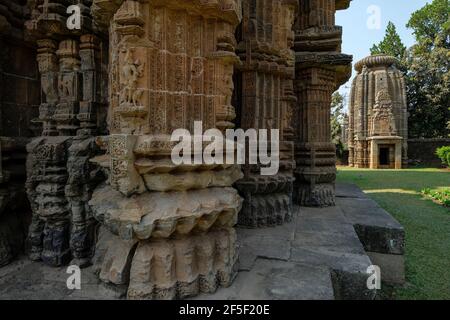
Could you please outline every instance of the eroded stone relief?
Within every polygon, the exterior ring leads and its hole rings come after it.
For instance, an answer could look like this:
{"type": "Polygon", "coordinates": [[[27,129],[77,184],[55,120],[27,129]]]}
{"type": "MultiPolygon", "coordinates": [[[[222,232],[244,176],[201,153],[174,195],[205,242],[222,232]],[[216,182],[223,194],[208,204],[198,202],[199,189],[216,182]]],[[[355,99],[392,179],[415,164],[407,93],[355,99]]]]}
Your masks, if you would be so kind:
{"type": "Polygon", "coordinates": [[[101,39],[102,35],[92,29],[92,20],[89,13],[91,1],[80,1],[83,29],[71,31],[66,26],[66,9],[73,1],[29,1],[29,7],[32,12],[31,17],[26,23],[28,37],[36,41],[37,51],[37,58],[41,80],[42,100],[39,110],[39,117],[34,121],[42,124],[42,136],[34,139],[27,147],[28,154],[27,167],[27,193],[34,214],[29,231],[30,245],[30,259],[41,260],[50,265],[58,266],[70,262],[83,266],[89,265],[94,251],[95,227],[95,220],[87,203],[95,186],[103,179],[101,171],[88,160],[98,154],[99,150],[95,142],[95,136],[105,130],[104,119],[106,100],[106,45],[101,39]]]}
{"type": "MultiPolygon", "coordinates": [[[[183,298],[213,292],[221,286],[229,286],[237,273],[238,245],[234,226],[257,227],[271,226],[288,222],[293,214],[293,198],[301,205],[334,205],[335,154],[330,135],[330,96],[349,76],[351,57],[340,53],[342,29],[334,24],[335,10],[347,8],[349,1],[245,0],[29,0],[27,5],[9,6],[6,11],[22,15],[21,24],[4,12],[4,1],[0,0],[0,29],[22,33],[33,49],[33,63],[38,66],[37,86],[41,88],[40,99],[26,126],[34,138],[21,144],[21,151],[14,149],[8,139],[2,139],[2,167],[0,171],[0,196],[7,194],[8,172],[12,160],[28,151],[26,190],[33,215],[29,230],[30,258],[56,266],[72,263],[82,266],[90,265],[92,257],[100,280],[111,287],[125,289],[129,299],[164,299],[183,298]],[[171,139],[172,131],[183,128],[193,132],[195,121],[203,121],[203,130],[215,128],[223,133],[230,128],[280,129],[280,172],[274,176],[262,176],[258,165],[200,164],[174,164],[170,156],[175,143],[171,139]],[[66,10],[73,3],[81,8],[81,30],[68,30],[66,10]]],[[[380,94],[375,108],[380,125],[371,124],[372,131],[383,133],[385,128],[401,130],[401,126],[391,120],[388,94],[380,94]]],[[[0,252],[0,264],[13,256],[0,252]]],[[[0,250],[6,247],[0,236],[0,250]]]]}

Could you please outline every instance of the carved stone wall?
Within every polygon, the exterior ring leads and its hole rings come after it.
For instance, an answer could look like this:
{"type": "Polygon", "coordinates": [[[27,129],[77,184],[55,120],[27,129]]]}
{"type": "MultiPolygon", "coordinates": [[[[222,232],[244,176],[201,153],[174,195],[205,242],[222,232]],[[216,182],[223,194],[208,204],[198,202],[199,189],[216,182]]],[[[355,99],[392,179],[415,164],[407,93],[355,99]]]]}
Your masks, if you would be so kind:
{"type": "Polygon", "coordinates": [[[298,5],[297,1],[283,1],[269,0],[257,1],[243,0],[243,20],[239,33],[241,38],[237,50],[242,63],[236,76],[235,98],[239,116],[238,123],[242,129],[280,129],[280,172],[274,176],[261,176],[259,165],[246,165],[243,169],[245,178],[237,182],[236,186],[245,200],[238,221],[239,225],[250,227],[259,227],[280,224],[291,219],[292,211],[293,170],[295,166],[293,155],[293,128],[292,117],[294,105],[296,100],[293,90],[294,66],[294,52],[292,51],[294,36],[292,28],[298,5]]]}
{"type": "Polygon", "coordinates": [[[83,266],[88,265],[93,254],[94,242],[95,221],[87,203],[96,184],[102,180],[101,171],[88,160],[99,152],[94,136],[105,131],[106,98],[107,78],[106,74],[107,54],[107,43],[102,40],[103,34],[93,29],[90,14],[91,0],[75,1],[54,1],[34,0],[29,2],[31,17],[26,23],[28,37],[36,42],[42,95],[42,100],[39,109],[39,116],[35,121],[42,124],[42,134],[27,146],[28,155],[27,164],[27,192],[33,211],[33,217],[29,232],[31,245],[30,256],[33,260],[42,260],[47,264],[58,266],[66,263],[73,259],[73,263],[83,266]],[[81,30],[69,30],[66,25],[67,17],[66,12],[67,6],[77,4],[81,7],[82,19],[81,30]]]}
{"type": "MultiPolygon", "coordinates": [[[[175,165],[170,158],[175,143],[170,141],[171,133],[178,128],[192,131],[195,121],[203,121],[203,130],[216,128],[221,132],[234,126],[235,110],[231,103],[233,88],[232,78],[234,65],[239,61],[235,53],[236,45],[234,31],[241,18],[240,0],[194,0],[110,1],[96,0],[93,6],[93,15],[99,19],[99,24],[110,29],[110,77],[109,136],[99,139],[98,143],[108,150],[108,154],[96,158],[96,162],[104,167],[109,174],[109,182],[96,189],[90,204],[96,217],[107,230],[99,240],[97,249],[99,276],[102,281],[118,286],[125,285],[129,299],[174,299],[215,291],[217,287],[230,285],[236,273],[237,253],[234,227],[242,200],[231,185],[243,176],[238,167],[231,165],[205,164],[189,164],[175,165]]],[[[194,149],[194,156],[199,155],[194,149]]]]}
{"type": "Polygon", "coordinates": [[[408,128],[406,92],[405,81],[401,72],[395,66],[396,58],[384,55],[374,55],[366,58],[355,64],[355,69],[358,73],[353,82],[350,102],[348,131],[349,165],[359,168],[400,168],[407,165],[407,146],[408,128]]]}
{"type": "Polygon", "coordinates": [[[27,1],[18,1],[0,0],[0,266],[7,264],[19,253],[23,251],[27,228],[30,218],[30,210],[25,191],[25,165],[26,153],[25,146],[28,141],[29,137],[33,136],[36,127],[30,122],[38,112],[39,98],[39,83],[35,56],[36,52],[32,44],[24,39],[23,23],[29,16],[29,11],[25,5],[27,1]]]}
{"type": "MultiPolygon", "coordinates": [[[[7,262],[23,245],[23,230],[28,221],[10,214],[22,210],[12,205],[24,203],[24,165],[26,152],[26,190],[32,214],[29,230],[30,258],[56,266],[70,262],[84,267],[92,262],[96,235],[95,263],[99,278],[107,284],[125,288],[129,299],[163,299],[184,298],[230,285],[236,274],[239,253],[234,224],[255,227],[281,224],[292,217],[292,196],[300,205],[334,205],[335,152],[330,135],[330,106],[332,93],[349,78],[351,57],[340,52],[342,30],[334,24],[335,11],[348,7],[349,0],[104,0],[0,0],[1,68],[0,72],[1,134],[11,138],[1,138],[0,197],[0,265],[7,262]],[[269,177],[261,176],[259,165],[244,165],[242,169],[235,165],[198,163],[174,164],[170,156],[176,143],[170,140],[173,130],[184,129],[192,133],[195,121],[203,121],[203,130],[214,129],[221,134],[236,124],[243,129],[280,129],[280,173],[269,177]],[[67,8],[75,3],[81,10],[81,30],[67,28],[67,8]],[[30,141],[16,137],[34,137],[30,141]]],[[[403,130],[383,109],[388,96],[380,93],[378,101],[380,125],[372,124],[373,131],[384,135],[387,129],[403,130]]],[[[192,158],[197,159],[203,150],[193,149],[192,158]]]]}
{"type": "Polygon", "coordinates": [[[295,158],[297,167],[295,171],[294,196],[294,201],[301,205],[310,206],[327,206],[334,205],[336,169],[335,147],[331,140],[330,109],[332,93],[348,80],[351,74],[351,65],[352,57],[341,53],[342,28],[335,25],[335,11],[349,7],[349,0],[306,0],[300,2],[300,8],[295,27],[295,52],[296,62],[295,89],[297,96],[297,106],[295,112],[294,120],[297,125],[295,129],[295,158]]]}

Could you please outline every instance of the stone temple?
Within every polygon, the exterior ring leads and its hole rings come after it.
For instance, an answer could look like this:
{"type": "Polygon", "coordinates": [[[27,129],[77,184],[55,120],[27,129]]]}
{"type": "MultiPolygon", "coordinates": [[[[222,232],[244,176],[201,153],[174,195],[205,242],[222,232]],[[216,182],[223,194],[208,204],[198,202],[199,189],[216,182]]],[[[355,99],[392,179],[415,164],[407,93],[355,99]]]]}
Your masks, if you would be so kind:
{"type": "Polygon", "coordinates": [[[348,140],[349,156],[349,165],[358,168],[370,168],[375,169],[388,168],[399,169],[407,165],[408,118],[405,81],[401,72],[396,67],[396,58],[384,55],[374,55],[363,59],[355,64],[355,69],[358,73],[353,82],[351,93],[346,136],[348,140]]]}
{"type": "MultiPolygon", "coordinates": [[[[356,232],[351,226],[365,224],[346,217],[340,207],[335,187],[336,157],[330,131],[330,106],[332,93],[350,78],[352,57],[341,52],[342,28],[335,25],[335,11],[348,8],[350,0],[18,0],[0,0],[0,105],[1,109],[0,224],[0,266],[7,265],[23,251],[35,265],[56,268],[73,263],[84,268],[106,287],[121,290],[128,299],[172,299],[214,294],[220,287],[240,286],[239,271],[262,267],[256,261],[259,256],[269,258],[268,264],[285,259],[281,269],[304,262],[313,265],[291,275],[295,277],[314,274],[307,281],[315,281],[317,272],[330,294],[317,297],[353,297],[348,284],[366,298],[373,297],[362,285],[354,287],[354,279],[365,285],[365,268],[371,264],[368,251],[388,257],[402,257],[402,228],[397,226],[399,242],[392,242],[390,237],[376,239],[384,244],[377,247],[357,237],[379,232],[377,227],[356,232]],[[275,176],[260,176],[261,165],[200,163],[178,165],[171,161],[172,132],[178,128],[192,132],[196,121],[202,121],[203,127],[221,135],[228,129],[278,129],[280,140],[280,170],[275,176]],[[343,256],[352,268],[342,267],[333,250],[323,253],[323,242],[335,243],[336,229],[349,244],[343,256]],[[75,4],[80,14],[80,28],[69,29],[67,8],[75,4]],[[341,292],[335,294],[331,275],[338,269],[341,292]],[[295,232],[317,240],[296,240],[295,232]],[[333,217],[318,224],[312,220],[333,217]],[[311,250],[319,250],[317,261],[311,250]]],[[[358,76],[355,80],[349,131],[352,137],[352,161],[358,166],[381,164],[392,158],[396,167],[406,157],[404,99],[404,85],[391,57],[371,57],[357,64],[358,76]],[[380,155],[371,160],[368,147],[380,155]]]]}

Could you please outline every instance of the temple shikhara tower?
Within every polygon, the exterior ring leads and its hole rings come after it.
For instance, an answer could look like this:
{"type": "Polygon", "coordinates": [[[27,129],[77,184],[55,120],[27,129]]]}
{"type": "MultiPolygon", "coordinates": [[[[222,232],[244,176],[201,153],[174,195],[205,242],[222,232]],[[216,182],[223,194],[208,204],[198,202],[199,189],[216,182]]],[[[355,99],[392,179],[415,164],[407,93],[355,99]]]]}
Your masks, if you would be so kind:
{"type": "Polygon", "coordinates": [[[396,67],[396,58],[384,55],[368,56],[355,64],[355,69],[358,73],[353,81],[350,102],[347,133],[349,153],[349,165],[359,168],[392,168],[399,169],[407,165],[407,154],[408,120],[405,81],[401,72],[396,67]]]}

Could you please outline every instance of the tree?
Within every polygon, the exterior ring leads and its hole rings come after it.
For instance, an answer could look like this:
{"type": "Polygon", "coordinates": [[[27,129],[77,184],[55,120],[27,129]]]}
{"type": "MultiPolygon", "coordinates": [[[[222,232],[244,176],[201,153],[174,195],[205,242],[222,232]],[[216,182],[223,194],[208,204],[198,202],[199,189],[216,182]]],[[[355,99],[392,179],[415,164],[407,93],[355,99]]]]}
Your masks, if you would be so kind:
{"type": "Polygon", "coordinates": [[[331,110],[331,131],[332,139],[335,144],[339,144],[341,142],[342,130],[342,126],[344,118],[344,113],[345,97],[341,94],[339,92],[335,92],[332,97],[331,110]]]}
{"type": "Polygon", "coordinates": [[[344,152],[345,146],[346,141],[342,141],[342,127],[344,120],[345,112],[344,114],[345,97],[341,94],[339,92],[335,92],[332,97],[331,108],[331,130],[332,140],[336,147],[337,157],[342,158],[344,152]]]}
{"type": "Polygon", "coordinates": [[[370,51],[372,55],[380,54],[384,54],[396,57],[400,61],[402,61],[405,55],[406,50],[406,46],[402,42],[400,37],[396,30],[395,25],[391,22],[389,22],[387,27],[385,36],[383,40],[378,44],[374,44],[370,51]]]}
{"type": "Polygon", "coordinates": [[[406,27],[412,28],[416,39],[418,43],[418,47],[416,50],[420,49],[429,51],[436,47],[443,47],[450,50],[450,0],[433,0],[431,4],[426,4],[423,8],[413,13],[406,27]]]}
{"type": "Polygon", "coordinates": [[[450,119],[450,6],[450,0],[434,0],[412,14],[407,26],[413,30],[417,43],[406,52],[405,64],[409,70],[406,75],[409,117],[409,131],[411,137],[424,137],[428,138],[449,136],[450,130],[448,126],[450,119]]]}
{"type": "Polygon", "coordinates": [[[389,22],[384,40],[371,48],[371,54],[386,54],[396,57],[399,61],[397,65],[405,76],[408,104],[409,119],[408,123],[409,129],[409,137],[414,138],[442,138],[450,135],[450,48],[450,0],[434,0],[412,14],[407,26],[412,29],[417,43],[407,50],[401,40],[393,23],[389,22]]]}

